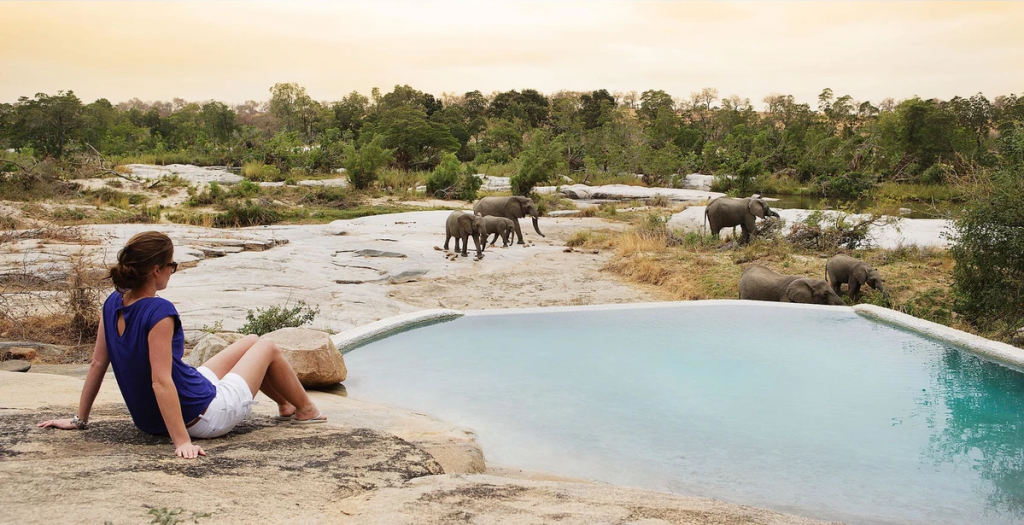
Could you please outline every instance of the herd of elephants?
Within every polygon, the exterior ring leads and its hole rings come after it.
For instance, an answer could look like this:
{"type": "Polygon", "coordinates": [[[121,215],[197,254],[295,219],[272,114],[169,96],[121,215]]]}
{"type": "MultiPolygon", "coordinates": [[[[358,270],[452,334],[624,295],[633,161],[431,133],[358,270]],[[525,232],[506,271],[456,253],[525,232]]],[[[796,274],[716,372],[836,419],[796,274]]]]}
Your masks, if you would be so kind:
{"type": "MultiPolygon", "coordinates": [[[[739,281],[740,299],[828,305],[846,305],[840,297],[842,284],[847,284],[852,298],[856,301],[859,297],[862,286],[867,285],[889,298],[878,271],[862,260],[840,254],[830,258],[825,265],[825,280],[795,275],[782,275],[762,265],[752,264],[744,270],[739,281]]],[[[485,197],[476,203],[472,213],[465,211],[454,211],[447,217],[444,250],[448,251],[450,239],[455,238],[454,253],[468,256],[468,239],[474,239],[477,259],[482,259],[488,236],[494,235],[489,244],[494,245],[498,237],[502,238],[504,247],[508,247],[514,237],[518,244],[525,244],[519,220],[530,215],[536,233],[544,237],[538,226],[539,211],[533,200],[527,197],[513,196],[509,197],[485,197]]],[[[745,198],[720,197],[711,201],[706,208],[705,219],[713,236],[717,238],[722,229],[740,227],[742,231],[740,243],[747,243],[754,229],[756,220],[779,216],[763,199],[755,197],[745,198]]]]}

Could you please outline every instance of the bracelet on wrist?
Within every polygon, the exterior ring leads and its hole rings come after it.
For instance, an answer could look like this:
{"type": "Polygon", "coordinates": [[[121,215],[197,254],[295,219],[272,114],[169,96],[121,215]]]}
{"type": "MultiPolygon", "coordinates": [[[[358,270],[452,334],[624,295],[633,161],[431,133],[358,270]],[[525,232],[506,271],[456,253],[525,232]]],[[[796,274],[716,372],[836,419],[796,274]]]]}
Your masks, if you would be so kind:
{"type": "Polygon", "coordinates": [[[80,419],[77,413],[71,419],[71,424],[75,426],[77,429],[82,430],[86,429],[88,426],[88,421],[80,419]]]}

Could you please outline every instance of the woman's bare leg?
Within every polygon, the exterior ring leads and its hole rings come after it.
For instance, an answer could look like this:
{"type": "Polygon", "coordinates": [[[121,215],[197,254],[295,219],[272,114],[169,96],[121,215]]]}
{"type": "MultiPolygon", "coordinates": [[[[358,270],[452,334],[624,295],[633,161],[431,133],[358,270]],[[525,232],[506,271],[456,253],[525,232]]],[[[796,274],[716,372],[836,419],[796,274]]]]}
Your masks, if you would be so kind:
{"type": "MultiPolygon", "coordinates": [[[[211,370],[218,378],[222,378],[231,371],[241,358],[260,338],[255,335],[247,335],[224,349],[202,365],[211,370]]],[[[287,416],[296,412],[293,404],[288,402],[265,378],[259,389],[277,403],[280,415],[287,416]]]]}
{"type": "Polygon", "coordinates": [[[236,341],[209,359],[201,365],[211,370],[218,378],[222,378],[229,373],[241,358],[260,338],[255,335],[248,335],[236,341]]]}
{"type": "Polygon", "coordinates": [[[316,417],[319,411],[308,396],[290,365],[284,358],[277,346],[270,339],[263,339],[256,342],[238,361],[230,371],[239,375],[245,380],[254,396],[265,383],[286,402],[296,407],[295,415],[297,419],[306,419],[316,417]]]}

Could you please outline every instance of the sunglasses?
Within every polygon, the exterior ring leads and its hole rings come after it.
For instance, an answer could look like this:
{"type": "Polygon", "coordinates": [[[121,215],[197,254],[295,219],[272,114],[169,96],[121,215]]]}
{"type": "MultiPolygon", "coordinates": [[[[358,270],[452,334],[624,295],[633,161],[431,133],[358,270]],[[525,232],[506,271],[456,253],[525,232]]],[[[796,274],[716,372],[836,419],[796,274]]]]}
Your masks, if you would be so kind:
{"type": "Polygon", "coordinates": [[[172,270],[172,274],[177,272],[178,267],[179,263],[177,262],[171,262],[167,264],[166,263],[165,267],[169,266],[172,270]]]}

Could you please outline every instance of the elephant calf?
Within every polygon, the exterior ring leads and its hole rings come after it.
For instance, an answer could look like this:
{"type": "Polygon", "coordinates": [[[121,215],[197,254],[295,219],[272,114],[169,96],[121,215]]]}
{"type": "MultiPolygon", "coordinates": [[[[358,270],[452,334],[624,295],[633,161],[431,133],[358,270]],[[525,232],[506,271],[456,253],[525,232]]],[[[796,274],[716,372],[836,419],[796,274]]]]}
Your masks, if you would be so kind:
{"type": "Polygon", "coordinates": [[[741,243],[747,243],[755,229],[755,222],[757,218],[774,217],[778,218],[779,214],[771,210],[767,202],[760,198],[751,197],[741,199],[737,198],[719,197],[710,202],[705,211],[705,220],[709,225],[712,236],[717,238],[722,228],[733,228],[738,225],[742,231],[741,243]]]}
{"type": "Polygon", "coordinates": [[[486,248],[486,244],[494,245],[499,235],[503,241],[503,247],[510,247],[510,235],[514,233],[514,224],[512,220],[504,217],[487,216],[483,217],[485,229],[484,243],[486,248]],[[495,236],[488,242],[486,242],[486,237],[492,234],[495,236]]]}
{"type": "Polygon", "coordinates": [[[822,280],[791,275],[781,275],[764,266],[758,265],[751,265],[745,269],[739,282],[740,299],[828,305],[846,305],[829,285],[826,281],[822,280]]]}
{"type": "Polygon", "coordinates": [[[518,239],[517,244],[525,244],[522,231],[518,219],[531,215],[533,227],[537,234],[544,237],[539,228],[538,224],[539,210],[533,200],[527,197],[517,196],[509,197],[486,197],[477,202],[474,208],[474,213],[483,216],[505,217],[513,222],[515,235],[518,239]]]}
{"type": "Polygon", "coordinates": [[[463,211],[453,211],[446,220],[446,239],[443,248],[448,251],[450,238],[455,238],[455,253],[460,252],[460,239],[461,241],[461,256],[467,257],[468,239],[472,237],[476,246],[477,258],[482,258],[482,243],[486,241],[486,235],[483,217],[463,211]]]}
{"type": "Polygon", "coordinates": [[[864,261],[844,255],[836,255],[829,259],[826,265],[826,277],[836,294],[841,294],[842,284],[847,283],[851,297],[856,301],[859,297],[861,286],[866,284],[882,293],[887,301],[888,295],[881,277],[877,270],[864,261]]]}

